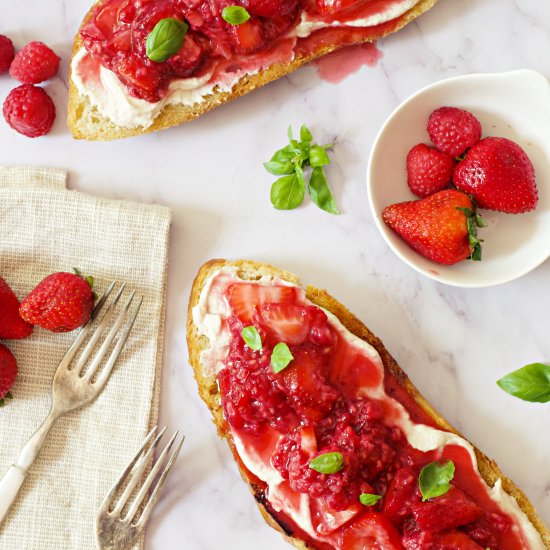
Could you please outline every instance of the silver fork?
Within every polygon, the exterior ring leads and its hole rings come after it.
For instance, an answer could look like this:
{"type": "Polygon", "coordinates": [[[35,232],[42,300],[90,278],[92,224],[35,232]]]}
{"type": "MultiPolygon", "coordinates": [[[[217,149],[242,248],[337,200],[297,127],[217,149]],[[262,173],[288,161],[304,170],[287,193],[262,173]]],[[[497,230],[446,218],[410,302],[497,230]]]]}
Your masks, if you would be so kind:
{"type": "Polygon", "coordinates": [[[178,435],[177,430],[156,461],[146,478],[142,483],[138,493],[130,504],[130,499],[142,477],[155,449],[166,430],[165,426],[150,445],[149,444],[157,432],[156,426],[148,435],[144,442],[104,500],[98,512],[96,524],[96,539],[99,550],[127,550],[135,543],[145,528],[154,506],[159,497],[160,491],[178,455],[184,440],[184,436],[170,457],[160,476],[156,479],[178,435]],[[127,484],[121,496],[117,499],[117,494],[126,482],[127,484]],[[145,499],[146,495],[151,488],[149,496],[145,499]],[[144,506],[140,514],[137,512],[144,506]],[[127,512],[123,513],[126,508],[127,512]]]}
{"type": "Polygon", "coordinates": [[[89,321],[82,329],[57,368],[52,385],[52,404],[49,414],[41,426],[22,448],[16,461],[6,472],[0,481],[0,526],[11,508],[24,482],[29,469],[37,459],[50,430],[58,419],[69,412],[80,408],[92,402],[101,392],[119,356],[131,330],[141,305],[141,298],[137,298],[137,303],[124,328],[120,330],[136,291],[132,291],[89,365],[85,370],[86,363],[97,346],[99,340],[115,316],[116,306],[122,295],[125,285],[121,286],[111,303],[104,313],[89,341],[75,362],[74,360],[80,347],[92,328],[92,324],[102,310],[115,285],[113,281],[98,302],[89,321]],[[98,370],[109,348],[120,331],[120,335],[111,353],[98,375],[98,370]]]}

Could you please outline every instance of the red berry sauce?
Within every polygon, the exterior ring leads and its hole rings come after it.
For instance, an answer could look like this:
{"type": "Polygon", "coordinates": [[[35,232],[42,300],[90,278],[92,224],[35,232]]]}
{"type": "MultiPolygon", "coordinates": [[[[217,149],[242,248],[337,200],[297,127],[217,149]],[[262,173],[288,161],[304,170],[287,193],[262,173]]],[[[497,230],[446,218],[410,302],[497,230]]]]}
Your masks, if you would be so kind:
{"type": "MultiPolygon", "coordinates": [[[[226,322],[230,335],[229,351],[218,377],[224,413],[234,435],[280,475],[289,502],[296,502],[297,495],[308,495],[312,523],[318,535],[314,538],[293,521],[292,513],[267,502],[267,506],[280,522],[319,548],[360,548],[372,537],[386,548],[486,548],[506,550],[524,548],[521,538],[512,528],[514,519],[504,514],[489,496],[467,450],[457,445],[448,445],[441,450],[423,452],[412,448],[396,420],[404,407],[414,423],[434,426],[434,422],[391,375],[384,373],[379,363],[337,330],[322,310],[306,301],[298,288],[230,281],[224,292],[233,312],[226,322]],[[417,478],[423,467],[434,460],[454,462],[456,470],[451,489],[443,496],[423,502],[417,478]],[[308,466],[313,458],[329,452],[342,453],[344,466],[333,474],[321,474],[308,466]],[[294,358],[285,369],[276,374],[270,363],[272,349],[279,342],[286,342],[294,358]],[[245,344],[240,332],[246,326],[254,326],[262,338],[262,350],[254,351],[245,344]],[[382,495],[374,506],[363,506],[358,499],[362,493],[382,495]],[[376,387],[385,389],[385,394],[375,393],[376,387]]],[[[267,498],[272,493],[266,485],[267,498]]]]}

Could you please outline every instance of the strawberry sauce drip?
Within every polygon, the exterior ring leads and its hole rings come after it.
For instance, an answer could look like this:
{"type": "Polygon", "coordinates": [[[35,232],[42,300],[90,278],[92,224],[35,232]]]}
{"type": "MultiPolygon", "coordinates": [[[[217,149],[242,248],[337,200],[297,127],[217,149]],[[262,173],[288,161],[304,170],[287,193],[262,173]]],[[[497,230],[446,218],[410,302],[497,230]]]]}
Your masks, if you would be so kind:
{"type": "MultiPolygon", "coordinates": [[[[236,3],[232,0],[105,0],[96,7],[80,32],[84,46],[91,56],[116,74],[132,96],[152,102],[160,101],[168,92],[168,87],[173,80],[211,75],[219,76],[219,66],[230,67],[235,63],[245,66],[250,73],[277,62],[285,63],[291,61],[294,55],[311,53],[326,44],[344,46],[366,38],[371,39],[392,29],[400,17],[379,25],[362,28],[345,26],[347,21],[381,15],[387,10],[399,5],[403,0],[242,0],[238,3],[250,13],[250,19],[239,25],[231,25],[222,18],[223,9],[236,3]],[[156,62],[146,56],[146,39],[160,19],[173,18],[187,23],[189,27],[181,49],[165,61],[156,62]],[[304,12],[312,20],[328,23],[337,20],[342,24],[335,28],[316,30],[308,38],[292,39],[294,50],[280,45],[292,37],[292,31],[299,23],[304,12]]],[[[376,50],[369,48],[361,51],[360,64],[374,63],[376,50]]],[[[331,70],[331,82],[343,79],[331,70]]],[[[348,73],[357,70],[352,63],[347,63],[348,73]]]]}
{"type": "Polygon", "coordinates": [[[340,49],[319,59],[314,62],[319,78],[329,83],[336,84],[340,82],[350,75],[359,71],[362,66],[374,67],[382,56],[382,52],[378,49],[374,43],[365,43],[340,49]]]}
{"type": "Polygon", "coordinates": [[[459,445],[447,445],[443,449],[426,452],[413,449],[399,425],[400,403],[414,423],[437,427],[433,420],[409,394],[398,380],[383,370],[378,360],[356,345],[332,325],[324,311],[306,301],[298,287],[231,282],[224,292],[233,314],[225,323],[230,333],[229,351],[218,377],[224,414],[235,436],[267,467],[276,470],[283,480],[273,494],[265,487],[266,496],[275,500],[265,503],[279,522],[319,548],[341,548],[345,550],[366,547],[390,549],[467,549],[517,550],[524,547],[521,537],[513,528],[514,520],[503,512],[489,496],[467,450],[459,445]],[[431,461],[455,463],[455,475],[448,494],[423,502],[418,483],[419,472],[431,461]],[[319,473],[308,466],[315,457],[332,452],[342,453],[343,468],[331,474],[319,473]],[[271,355],[275,344],[286,342],[293,357],[288,366],[277,374],[271,366],[271,355]],[[318,535],[315,539],[294,522],[293,515],[302,505],[306,494],[313,528],[318,535]],[[245,344],[240,331],[253,325],[261,336],[262,348],[255,351],[245,344]],[[381,499],[371,507],[360,504],[359,497],[362,493],[381,495],[381,499]],[[280,509],[281,494],[292,510],[280,509]],[[382,386],[387,394],[379,393],[382,386]]]}

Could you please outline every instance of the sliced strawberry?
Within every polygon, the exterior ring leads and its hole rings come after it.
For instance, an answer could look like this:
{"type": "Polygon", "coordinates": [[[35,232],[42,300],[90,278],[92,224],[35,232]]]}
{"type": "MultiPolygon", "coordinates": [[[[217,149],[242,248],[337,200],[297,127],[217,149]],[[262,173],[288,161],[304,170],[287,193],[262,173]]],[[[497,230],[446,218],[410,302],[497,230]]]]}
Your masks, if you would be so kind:
{"type": "Polygon", "coordinates": [[[337,13],[357,4],[357,0],[316,0],[317,7],[319,11],[322,15],[328,15],[337,13]]]}
{"type": "Polygon", "coordinates": [[[458,531],[454,531],[440,536],[438,550],[483,550],[483,548],[473,541],[469,536],[462,532],[458,531]]]}
{"type": "Polygon", "coordinates": [[[232,35],[234,47],[236,53],[249,53],[261,47],[264,42],[261,23],[257,20],[252,18],[247,21],[239,25],[231,26],[230,30],[232,35]]]}
{"type": "Polygon", "coordinates": [[[290,345],[297,345],[304,342],[310,330],[313,315],[310,309],[315,309],[292,304],[286,304],[270,303],[260,308],[260,316],[265,326],[273,335],[277,341],[284,342],[290,345]]]}
{"type": "Polygon", "coordinates": [[[399,525],[411,514],[411,509],[414,502],[418,502],[420,499],[418,492],[417,474],[410,468],[402,468],[396,472],[394,477],[389,484],[383,503],[383,511],[385,515],[389,517],[394,524],[399,525]]]}
{"type": "Polygon", "coordinates": [[[379,513],[370,511],[357,519],[348,528],[343,531],[342,540],[342,550],[400,550],[403,548],[400,536],[397,530],[386,517],[379,513]]]}
{"type": "Polygon", "coordinates": [[[290,303],[294,301],[297,290],[293,287],[280,285],[278,286],[270,286],[253,283],[233,283],[226,289],[225,294],[233,311],[241,321],[246,323],[251,321],[258,308],[267,303],[290,303]]]}
{"type": "Polygon", "coordinates": [[[313,426],[305,426],[300,429],[300,445],[302,450],[306,453],[311,456],[315,455],[317,452],[317,443],[315,433],[313,426]]]}
{"type": "Polygon", "coordinates": [[[425,502],[420,502],[413,504],[412,509],[413,514],[416,521],[422,530],[439,532],[442,531],[471,523],[480,516],[481,510],[474,501],[467,496],[464,492],[456,487],[452,486],[450,490],[443,495],[436,497],[425,502]]]}
{"type": "Polygon", "coordinates": [[[319,421],[330,411],[338,396],[338,392],[327,384],[324,372],[324,366],[325,362],[320,352],[314,348],[299,348],[293,351],[294,358],[288,367],[280,373],[281,378],[289,393],[289,398],[292,402],[294,407],[304,417],[313,421],[319,421]]]}

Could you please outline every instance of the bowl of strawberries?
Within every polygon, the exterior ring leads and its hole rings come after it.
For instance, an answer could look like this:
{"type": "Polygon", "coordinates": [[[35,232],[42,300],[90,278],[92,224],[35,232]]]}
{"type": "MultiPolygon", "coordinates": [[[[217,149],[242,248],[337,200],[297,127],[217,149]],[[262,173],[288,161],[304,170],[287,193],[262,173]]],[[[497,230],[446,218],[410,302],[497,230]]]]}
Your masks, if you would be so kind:
{"type": "Polygon", "coordinates": [[[417,271],[439,282],[462,287],[485,287],[509,282],[527,273],[545,261],[550,254],[550,138],[550,83],[540,74],[529,69],[505,73],[467,75],[438,82],[419,91],[404,102],[392,113],[379,132],[370,155],[367,181],[369,202],[376,225],[388,245],[400,258],[417,271]]]}

